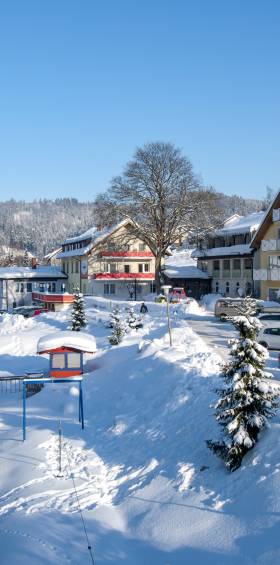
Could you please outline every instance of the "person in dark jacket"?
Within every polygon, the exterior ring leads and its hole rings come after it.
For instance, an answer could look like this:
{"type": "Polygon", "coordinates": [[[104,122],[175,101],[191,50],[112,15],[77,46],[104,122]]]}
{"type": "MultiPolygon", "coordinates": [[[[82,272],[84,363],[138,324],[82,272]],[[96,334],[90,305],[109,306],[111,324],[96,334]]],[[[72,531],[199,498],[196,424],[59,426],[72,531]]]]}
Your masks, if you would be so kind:
{"type": "Polygon", "coordinates": [[[141,304],[140,311],[141,314],[146,314],[148,311],[148,309],[144,302],[141,304]]]}

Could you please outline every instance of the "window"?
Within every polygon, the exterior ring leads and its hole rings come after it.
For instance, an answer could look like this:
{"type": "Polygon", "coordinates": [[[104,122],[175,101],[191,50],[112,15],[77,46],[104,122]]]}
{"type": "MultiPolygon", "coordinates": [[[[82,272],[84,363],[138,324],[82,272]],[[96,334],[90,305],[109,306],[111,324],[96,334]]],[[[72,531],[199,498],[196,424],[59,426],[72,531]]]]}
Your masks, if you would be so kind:
{"type": "Polygon", "coordinates": [[[252,269],[252,259],[249,258],[245,258],[244,261],[244,268],[247,269],[252,269]]]}
{"type": "Polygon", "coordinates": [[[279,336],[280,334],[280,328],[268,328],[264,330],[264,334],[274,335],[279,336]]]}
{"type": "Polygon", "coordinates": [[[109,263],[108,266],[108,272],[112,273],[116,273],[117,271],[117,264],[115,263],[109,263]]]}
{"type": "Polygon", "coordinates": [[[219,270],[220,268],[220,261],[218,260],[214,260],[213,263],[213,270],[219,270]]]}
{"type": "Polygon", "coordinates": [[[138,272],[141,273],[145,272],[149,272],[150,267],[148,262],[144,264],[138,264],[138,272]]]}
{"type": "Polygon", "coordinates": [[[215,292],[218,293],[219,291],[219,282],[216,282],[215,287],[215,292]]]}
{"type": "Polygon", "coordinates": [[[67,365],[69,369],[73,368],[80,368],[82,364],[81,361],[81,357],[80,353],[68,353],[67,360],[67,365]]]}
{"type": "Polygon", "coordinates": [[[241,267],[241,263],[240,259],[233,259],[233,270],[240,270],[241,267]]]}
{"type": "Polygon", "coordinates": [[[269,267],[270,269],[280,267],[280,256],[274,255],[270,255],[269,258],[269,267]]]}
{"type": "Polygon", "coordinates": [[[65,262],[62,262],[62,271],[65,272],[65,262]]]}
{"type": "Polygon", "coordinates": [[[26,288],[27,292],[32,292],[32,283],[31,282],[27,282],[26,288]]]}
{"type": "Polygon", "coordinates": [[[54,281],[52,284],[52,292],[55,293],[56,291],[56,284],[54,281]]]}
{"type": "Polygon", "coordinates": [[[230,289],[229,284],[229,282],[226,282],[226,288],[225,292],[228,294],[230,289]]]}
{"type": "Polygon", "coordinates": [[[44,292],[45,291],[45,287],[44,283],[39,283],[39,292],[44,292]]]}
{"type": "Polygon", "coordinates": [[[21,283],[20,286],[20,292],[23,293],[24,293],[24,283],[21,283]]]}
{"type": "Polygon", "coordinates": [[[104,295],[116,294],[115,293],[115,283],[105,283],[104,286],[104,295]]]}
{"type": "Polygon", "coordinates": [[[129,264],[125,264],[124,267],[124,272],[126,273],[130,273],[130,265],[129,264]]]}
{"type": "Polygon", "coordinates": [[[150,283],[150,291],[151,293],[155,293],[156,291],[156,286],[154,281],[150,283]]]}
{"type": "Polygon", "coordinates": [[[229,259],[225,259],[224,261],[223,259],[223,270],[228,271],[230,271],[230,261],[229,259]]]}
{"type": "Polygon", "coordinates": [[[75,263],[75,272],[78,273],[79,273],[79,263],[77,260],[75,263]]]}
{"type": "Polygon", "coordinates": [[[56,353],[51,356],[52,361],[52,368],[55,369],[64,369],[65,367],[65,354],[63,353],[56,353]]]}
{"type": "Polygon", "coordinates": [[[18,283],[16,283],[15,292],[19,293],[20,291],[20,284],[18,283]]]}
{"type": "Polygon", "coordinates": [[[142,243],[140,243],[139,246],[139,251],[145,251],[146,249],[146,244],[142,243]]]}
{"type": "Polygon", "coordinates": [[[47,287],[47,291],[50,292],[51,292],[51,287],[52,289],[51,284],[52,283],[48,283],[47,287]]]}
{"type": "Polygon", "coordinates": [[[278,239],[280,239],[280,228],[278,228],[277,232],[278,230],[278,239]]]}

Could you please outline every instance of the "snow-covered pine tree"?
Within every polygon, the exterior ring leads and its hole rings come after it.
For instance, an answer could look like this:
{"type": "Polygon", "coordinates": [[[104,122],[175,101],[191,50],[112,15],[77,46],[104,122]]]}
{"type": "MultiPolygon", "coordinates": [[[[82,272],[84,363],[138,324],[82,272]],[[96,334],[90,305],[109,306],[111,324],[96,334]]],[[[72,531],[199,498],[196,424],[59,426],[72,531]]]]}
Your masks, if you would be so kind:
{"type": "Polygon", "coordinates": [[[30,265],[30,261],[29,257],[28,252],[29,251],[25,250],[23,260],[23,266],[25,267],[29,267],[30,265]]]}
{"type": "Polygon", "coordinates": [[[84,327],[86,326],[86,320],[84,306],[84,300],[83,295],[80,291],[79,288],[75,288],[74,291],[74,299],[72,311],[71,316],[71,320],[72,324],[70,329],[73,331],[79,331],[84,327]]]}
{"type": "Polygon", "coordinates": [[[128,310],[127,314],[126,323],[128,327],[132,329],[136,329],[136,330],[143,327],[143,325],[142,321],[140,317],[136,315],[134,310],[131,306],[128,310]]]}
{"type": "Polygon", "coordinates": [[[224,366],[223,373],[225,387],[217,391],[220,397],[215,407],[216,411],[215,416],[223,430],[223,437],[221,441],[208,440],[207,444],[210,449],[224,460],[227,467],[232,471],[236,470],[241,465],[244,455],[253,448],[258,438],[258,434],[267,424],[267,420],[274,415],[278,404],[276,400],[280,389],[269,380],[272,375],[264,371],[265,363],[268,356],[267,350],[257,342],[257,333],[261,326],[259,320],[253,316],[257,307],[255,299],[246,297],[240,307],[240,315],[236,316],[231,319],[239,334],[237,339],[232,340],[231,356],[232,360],[224,366]]]}
{"type": "Polygon", "coordinates": [[[117,305],[113,310],[110,315],[110,321],[108,325],[108,326],[112,328],[112,333],[108,338],[109,341],[111,345],[118,345],[122,340],[126,332],[126,328],[124,323],[121,319],[120,311],[117,305]]]}

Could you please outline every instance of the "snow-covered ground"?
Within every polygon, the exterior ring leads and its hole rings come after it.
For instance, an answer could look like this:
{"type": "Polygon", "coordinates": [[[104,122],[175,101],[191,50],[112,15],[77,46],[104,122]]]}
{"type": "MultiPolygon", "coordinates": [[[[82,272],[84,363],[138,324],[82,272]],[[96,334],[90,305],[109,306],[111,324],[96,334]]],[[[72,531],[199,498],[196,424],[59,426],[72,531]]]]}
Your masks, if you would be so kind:
{"type": "MultiPolygon", "coordinates": [[[[87,356],[84,380],[85,430],[78,423],[77,391],[74,385],[49,385],[27,400],[27,442],[21,442],[21,398],[19,393],[0,393],[0,564],[38,565],[91,563],[72,478],[73,476],[96,564],[199,565],[271,565],[280,562],[280,550],[278,541],[280,497],[279,417],[274,419],[269,430],[263,433],[257,446],[245,459],[241,468],[231,475],[206,447],[205,440],[217,436],[218,430],[210,406],[216,399],[215,390],[219,382],[219,348],[213,348],[194,332],[187,321],[193,317],[202,328],[211,314],[199,309],[197,305],[172,307],[173,347],[169,347],[164,305],[148,304],[149,312],[145,317],[143,329],[129,332],[119,346],[111,347],[107,339],[108,302],[90,298],[87,302],[88,332],[96,337],[97,353],[87,356]],[[62,423],[62,477],[58,477],[58,429],[60,418],[62,423]]],[[[36,355],[37,339],[54,331],[67,330],[69,313],[46,314],[26,320],[18,316],[3,316],[0,325],[0,374],[22,374],[26,371],[48,371],[48,358],[36,355]]],[[[275,378],[279,378],[276,355],[269,362],[275,378]]]]}

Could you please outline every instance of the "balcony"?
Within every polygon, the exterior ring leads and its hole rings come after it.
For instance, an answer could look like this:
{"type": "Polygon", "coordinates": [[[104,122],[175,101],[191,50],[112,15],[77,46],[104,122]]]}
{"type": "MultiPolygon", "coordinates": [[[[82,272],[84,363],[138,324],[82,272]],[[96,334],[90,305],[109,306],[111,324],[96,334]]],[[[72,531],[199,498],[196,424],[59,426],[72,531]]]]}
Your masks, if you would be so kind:
{"type": "Polygon", "coordinates": [[[139,280],[137,279],[146,280],[154,280],[155,278],[155,273],[153,272],[135,273],[131,272],[129,273],[121,272],[116,272],[111,273],[105,272],[100,272],[95,274],[90,277],[96,280],[139,280]]]}
{"type": "Polygon", "coordinates": [[[280,268],[275,267],[277,268],[267,269],[258,269],[254,270],[254,272],[253,276],[254,280],[267,281],[280,281],[280,268]]]}
{"type": "Polygon", "coordinates": [[[251,269],[244,269],[243,274],[243,278],[248,279],[252,279],[253,277],[253,270],[251,269]]]}
{"type": "Polygon", "coordinates": [[[261,250],[264,251],[275,251],[280,250],[280,239],[271,239],[267,240],[262,240],[261,245],[261,250]]]}
{"type": "Polygon", "coordinates": [[[154,256],[152,252],[150,251],[126,251],[106,250],[102,250],[100,253],[101,257],[112,258],[121,258],[119,259],[126,258],[148,258],[152,259],[154,256]]]}
{"type": "Polygon", "coordinates": [[[230,270],[223,270],[223,278],[225,278],[229,279],[231,277],[231,273],[230,270]]]}
{"type": "Polygon", "coordinates": [[[241,276],[241,269],[233,269],[232,272],[232,278],[240,278],[241,276]]]}
{"type": "Polygon", "coordinates": [[[213,270],[212,276],[214,277],[212,278],[220,278],[220,270],[213,270]]]}

